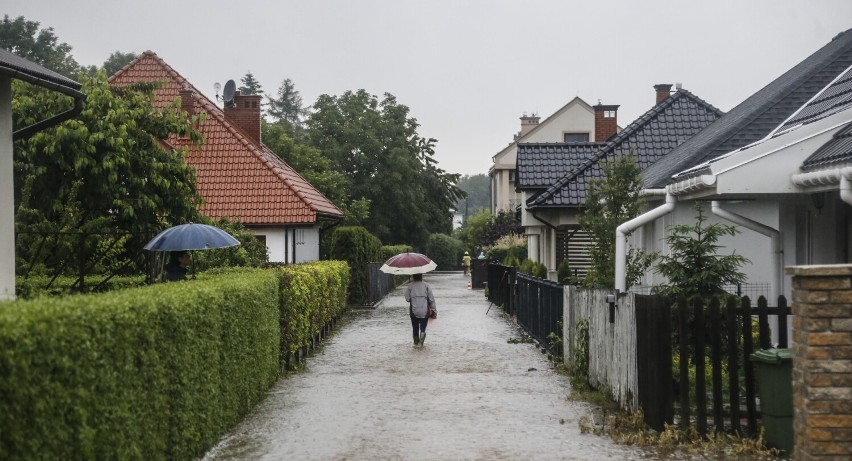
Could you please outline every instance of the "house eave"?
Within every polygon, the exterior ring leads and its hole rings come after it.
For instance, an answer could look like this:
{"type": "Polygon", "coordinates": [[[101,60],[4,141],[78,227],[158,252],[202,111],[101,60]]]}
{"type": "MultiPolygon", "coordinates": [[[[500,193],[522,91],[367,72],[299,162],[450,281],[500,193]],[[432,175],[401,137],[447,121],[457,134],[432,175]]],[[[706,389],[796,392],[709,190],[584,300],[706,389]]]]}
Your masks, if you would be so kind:
{"type": "Polygon", "coordinates": [[[700,192],[710,191],[715,189],[716,179],[716,175],[700,175],[666,186],[666,192],[674,196],[681,196],[693,194],[700,192]]]}

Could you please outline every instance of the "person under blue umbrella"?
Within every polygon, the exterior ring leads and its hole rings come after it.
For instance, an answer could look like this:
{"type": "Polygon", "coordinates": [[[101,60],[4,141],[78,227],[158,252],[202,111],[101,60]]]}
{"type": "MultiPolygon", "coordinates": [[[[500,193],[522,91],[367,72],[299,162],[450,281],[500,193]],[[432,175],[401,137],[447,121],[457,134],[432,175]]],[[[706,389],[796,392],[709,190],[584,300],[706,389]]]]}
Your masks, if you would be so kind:
{"type": "Polygon", "coordinates": [[[188,266],[191,261],[191,257],[188,251],[176,251],[170,253],[170,260],[165,269],[165,280],[170,282],[175,281],[187,280],[188,266]]]}

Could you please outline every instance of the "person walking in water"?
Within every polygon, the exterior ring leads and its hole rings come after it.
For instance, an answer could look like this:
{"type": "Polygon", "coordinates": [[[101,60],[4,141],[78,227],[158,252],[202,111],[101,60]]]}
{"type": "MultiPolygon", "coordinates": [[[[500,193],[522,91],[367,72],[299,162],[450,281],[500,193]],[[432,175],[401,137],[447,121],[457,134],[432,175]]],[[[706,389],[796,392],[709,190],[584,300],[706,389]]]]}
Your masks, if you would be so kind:
{"type": "Polygon", "coordinates": [[[462,264],[464,268],[464,273],[465,277],[470,275],[471,263],[471,258],[468,252],[466,250],[462,259],[462,264]]]}
{"type": "Polygon", "coordinates": [[[426,329],[430,315],[430,308],[436,314],[435,299],[431,287],[423,280],[423,274],[412,274],[412,280],[407,286],[405,290],[405,298],[409,303],[409,310],[412,327],[414,345],[423,345],[426,335],[426,329]]]}

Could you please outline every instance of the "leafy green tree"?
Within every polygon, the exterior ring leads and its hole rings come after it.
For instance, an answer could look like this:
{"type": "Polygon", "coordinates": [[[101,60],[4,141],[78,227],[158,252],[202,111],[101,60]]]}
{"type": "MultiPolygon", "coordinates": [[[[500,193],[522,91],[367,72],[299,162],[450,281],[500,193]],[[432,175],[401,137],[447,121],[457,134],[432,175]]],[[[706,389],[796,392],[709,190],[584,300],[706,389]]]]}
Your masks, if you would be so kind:
{"type": "MultiPolygon", "coordinates": [[[[18,268],[18,273],[26,274],[34,267],[40,267],[55,275],[78,274],[80,290],[85,289],[84,277],[100,265],[115,272],[141,268],[141,249],[155,231],[169,225],[198,220],[197,207],[200,201],[196,192],[194,171],[183,161],[184,152],[163,149],[161,141],[173,134],[198,142],[202,136],[192,128],[195,120],[186,119],[177,102],[161,112],[151,107],[153,85],[147,84],[118,88],[109,86],[103,70],[94,77],[82,76],[82,90],[87,96],[86,105],[78,117],[15,143],[14,166],[15,170],[17,254],[25,267],[18,268]]],[[[27,126],[71,106],[70,98],[20,82],[14,82],[13,114],[15,127],[27,126]]]]}
{"type": "Polygon", "coordinates": [[[119,51],[112,52],[102,66],[109,77],[138,57],[138,55],[133,52],[123,53],[119,51]]]}
{"type": "Polygon", "coordinates": [[[248,71],[245,75],[241,80],[242,84],[238,89],[242,95],[256,95],[263,94],[262,85],[256,80],[251,71],[248,71]]]}
{"type": "Polygon", "coordinates": [[[491,221],[492,217],[491,212],[487,209],[478,212],[472,215],[463,223],[462,227],[455,231],[457,238],[464,242],[466,248],[470,251],[472,256],[483,250],[482,242],[486,241],[485,237],[486,231],[491,221]]]}
{"type": "Polygon", "coordinates": [[[286,128],[291,135],[300,136],[303,134],[303,121],[309,112],[304,107],[300,93],[296,90],[293,82],[289,78],[284,80],[279,87],[275,97],[267,96],[268,102],[267,114],[277,123],[279,123],[286,128]]]}
{"type": "Polygon", "coordinates": [[[0,47],[10,51],[21,57],[43,66],[67,77],[76,79],[78,74],[83,70],[71,54],[72,47],[66,43],[60,42],[56,36],[52,27],[40,28],[40,23],[35,21],[28,21],[22,15],[13,20],[5,14],[3,20],[0,24],[0,47]]]}
{"type": "Polygon", "coordinates": [[[459,178],[458,187],[466,193],[466,197],[457,201],[455,208],[464,215],[465,221],[472,215],[481,211],[490,209],[490,176],[483,174],[477,174],[475,175],[464,175],[459,178]]]}
{"type": "MultiPolygon", "coordinates": [[[[582,227],[592,238],[593,244],[589,249],[592,265],[584,280],[584,286],[611,288],[615,286],[614,262],[615,258],[615,231],[617,226],[639,215],[643,200],[640,194],[643,186],[640,169],[632,155],[624,155],[603,163],[604,179],[593,179],[590,183],[583,213],[579,220],[582,227]]],[[[628,255],[627,286],[634,285],[656,258],[656,254],[649,254],[636,250],[631,250],[628,255]]]]}
{"type": "Polygon", "coordinates": [[[434,157],[434,140],[419,137],[417,121],[410,117],[408,107],[400,104],[388,93],[382,101],[363,90],[355,92],[349,91],[340,96],[321,95],[314,105],[314,111],[308,119],[308,141],[332,162],[333,170],[346,174],[351,201],[366,199],[370,204],[370,220],[363,224],[386,244],[409,243],[417,247],[423,247],[431,233],[449,233],[452,225],[451,207],[463,193],[456,185],[459,175],[449,174],[437,167],[434,157]]]}
{"type": "Polygon", "coordinates": [[[351,200],[349,190],[349,179],[345,174],[334,169],[331,161],[327,158],[316,148],[300,142],[294,139],[283,125],[262,120],[262,137],[266,146],[292,167],[311,184],[344,212],[344,225],[363,225],[369,217],[369,201],[365,199],[351,200]]]}
{"type": "Polygon", "coordinates": [[[705,300],[724,293],[723,286],[727,284],[738,284],[746,281],[746,275],[738,269],[751,261],[735,252],[721,257],[718,253],[721,247],[717,242],[723,235],[734,236],[739,232],[734,226],[717,223],[707,225],[702,204],[696,203],[697,214],[695,225],[670,225],[670,235],[665,239],[671,250],[671,254],[660,258],[660,262],[656,266],[658,271],[668,279],[668,284],[662,286],[659,291],[663,294],[690,299],[700,297],[705,300]]]}

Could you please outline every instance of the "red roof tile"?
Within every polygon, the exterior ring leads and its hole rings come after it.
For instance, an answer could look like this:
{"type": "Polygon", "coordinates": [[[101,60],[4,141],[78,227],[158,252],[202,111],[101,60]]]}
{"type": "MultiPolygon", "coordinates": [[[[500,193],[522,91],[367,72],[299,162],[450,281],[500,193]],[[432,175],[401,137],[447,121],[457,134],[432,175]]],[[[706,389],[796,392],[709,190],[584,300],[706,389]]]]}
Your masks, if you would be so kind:
{"type": "Polygon", "coordinates": [[[166,141],[169,145],[189,148],[186,158],[187,163],[196,169],[198,191],[204,200],[201,212],[214,219],[226,216],[247,225],[304,224],[316,223],[318,215],[342,217],[342,212],[292,168],[262,144],[258,145],[225,117],[224,112],[153,52],[147,51],[109,78],[110,84],[122,86],[138,82],[160,82],[163,86],[155,90],[155,107],[164,108],[180,97],[180,89],[192,89],[195,113],[206,112],[206,120],[198,127],[205,140],[200,146],[191,146],[189,139],[172,136],[166,141]]]}

